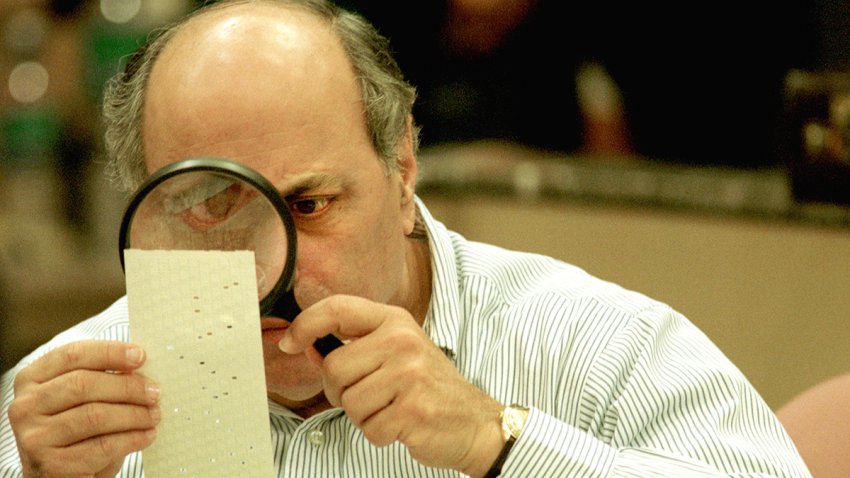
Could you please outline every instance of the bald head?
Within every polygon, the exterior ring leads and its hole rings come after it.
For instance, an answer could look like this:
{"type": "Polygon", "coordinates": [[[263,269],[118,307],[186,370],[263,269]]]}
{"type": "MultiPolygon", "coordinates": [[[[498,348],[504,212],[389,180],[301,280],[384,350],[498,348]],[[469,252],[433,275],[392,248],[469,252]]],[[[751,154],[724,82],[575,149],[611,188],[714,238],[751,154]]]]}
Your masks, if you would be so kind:
{"type": "Polygon", "coordinates": [[[108,81],[104,100],[105,144],[109,160],[107,169],[120,188],[129,191],[136,189],[151,170],[145,164],[154,144],[170,148],[173,155],[193,141],[200,145],[214,139],[221,142],[240,139],[233,135],[242,127],[258,124],[277,125],[279,134],[290,134],[317,121],[315,117],[323,107],[340,108],[339,113],[355,113],[388,172],[397,168],[399,144],[410,142],[415,153],[418,143],[418,128],[409,122],[416,91],[407,83],[391,55],[386,40],[363,18],[320,0],[245,0],[213,4],[156,35],[133,56],[123,72],[108,81]],[[187,138],[177,126],[191,126],[197,137],[187,138]],[[183,142],[179,144],[163,144],[159,141],[183,142]]]}
{"type": "Polygon", "coordinates": [[[184,157],[213,155],[233,158],[230,146],[243,141],[261,142],[276,137],[289,137],[295,154],[304,139],[332,142],[344,137],[348,142],[369,143],[362,100],[355,74],[342,45],[325,21],[297,6],[250,3],[232,5],[207,12],[190,20],[169,42],[154,65],[149,81],[143,119],[143,139],[148,172],[184,157]]]}

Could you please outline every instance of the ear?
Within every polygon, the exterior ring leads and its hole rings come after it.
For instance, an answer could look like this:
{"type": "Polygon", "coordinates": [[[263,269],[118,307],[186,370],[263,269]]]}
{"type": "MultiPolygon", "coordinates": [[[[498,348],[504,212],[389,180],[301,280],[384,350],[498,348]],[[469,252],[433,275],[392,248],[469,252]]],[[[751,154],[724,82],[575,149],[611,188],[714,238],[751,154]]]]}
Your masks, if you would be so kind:
{"type": "Polygon", "coordinates": [[[403,223],[405,235],[411,235],[415,224],[416,211],[414,199],[417,174],[417,161],[413,146],[413,121],[412,116],[408,116],[407,122],[406,133],[404,138],[399,146],[399,157],[398,161],[399,173],[401,177],[401,210],[404,223],[403,223]]]}

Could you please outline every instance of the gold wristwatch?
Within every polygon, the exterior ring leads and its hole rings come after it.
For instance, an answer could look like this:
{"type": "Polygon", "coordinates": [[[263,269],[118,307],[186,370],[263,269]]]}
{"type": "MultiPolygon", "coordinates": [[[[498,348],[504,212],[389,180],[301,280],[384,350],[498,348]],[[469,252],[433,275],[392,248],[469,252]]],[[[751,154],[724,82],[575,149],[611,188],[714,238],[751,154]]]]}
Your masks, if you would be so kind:
{"type": "Polygon", "coordinates": [[[514,404],[505,408],[500,414],[500,419],[503,437],[505,440],[505,444],[496,460],[486,474],[484,478],[494,478],[500,476],[502,467],[511,449],[523,430],[529,414],[529,409],[520,405],[514,404]]]}

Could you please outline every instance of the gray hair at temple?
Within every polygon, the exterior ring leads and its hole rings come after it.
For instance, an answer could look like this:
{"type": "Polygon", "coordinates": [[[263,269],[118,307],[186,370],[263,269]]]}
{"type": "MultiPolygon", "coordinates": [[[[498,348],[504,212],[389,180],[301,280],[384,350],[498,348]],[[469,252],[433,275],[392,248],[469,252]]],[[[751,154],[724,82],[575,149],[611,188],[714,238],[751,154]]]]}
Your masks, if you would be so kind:
{"type": "MultiPolygon", "coordinates": [[[[359,80],[367,127],[373,144],[383,162],[387,175],[399,169],[398,146],[406,137],[408,117],[411,113],[416,94],[415,90],[405,79],[390,50],[388,41],[368,22],[360,16],[321,0],[233,0],[214,3],[193,12],[180,21],[159,31],[143,46],[130,57],[123,71],[109,80],[106,85],[103,110],[105,125],[106,172],[120,190],[132,192],[147,178],[142,138],[142,120],[147,83],[154,63],[168,42],[189,20],[210,10],[222,9],[235,4],[266,3],[304,8],[325,21],[340,40],[359,80]]],[[[412,138],[414,155],[419,147],[419,128],[413,124],[412,138]]]]}

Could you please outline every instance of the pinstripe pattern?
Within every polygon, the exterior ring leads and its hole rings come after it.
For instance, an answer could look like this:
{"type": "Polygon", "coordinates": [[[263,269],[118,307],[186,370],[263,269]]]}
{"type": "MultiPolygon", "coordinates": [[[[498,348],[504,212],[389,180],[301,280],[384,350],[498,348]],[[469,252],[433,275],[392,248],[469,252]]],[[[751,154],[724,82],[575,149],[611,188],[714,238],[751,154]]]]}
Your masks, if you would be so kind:
{"type": "MultiPolygon", "coordinates": [[[[430,241],[434,274],[434,290],[424,328],[436,344],[441,347],[468,379],[504,404],[520,402],[532,407],[526,428],[506,461],[502,477],[716,477],[810,477],[790,440],[766,405],[743,376],[711,342],[684,317],[666,305],[592,277],[578,268],[538,255],[518,253],[468,241],[446,229],[417,202],[430,241]]],[[[273,447],[278,477],[460,477],[451,470],[428,469],[415,463],[401,445],[373,448],[339,410],[329,410],[305,420],[270,402],[273,447]]],[[[42,347],[3,377],[0,428],[0,478],[20,476],[20,467],[5,411],[12,398],[11,385],[15,370],[57,345],[82,338],[127,339],[126,299],[122,299],[98,316],[82,323],[42,347]]],[[[139,455],[129,455],[120,477],[141,477],[139,455]]]]}

